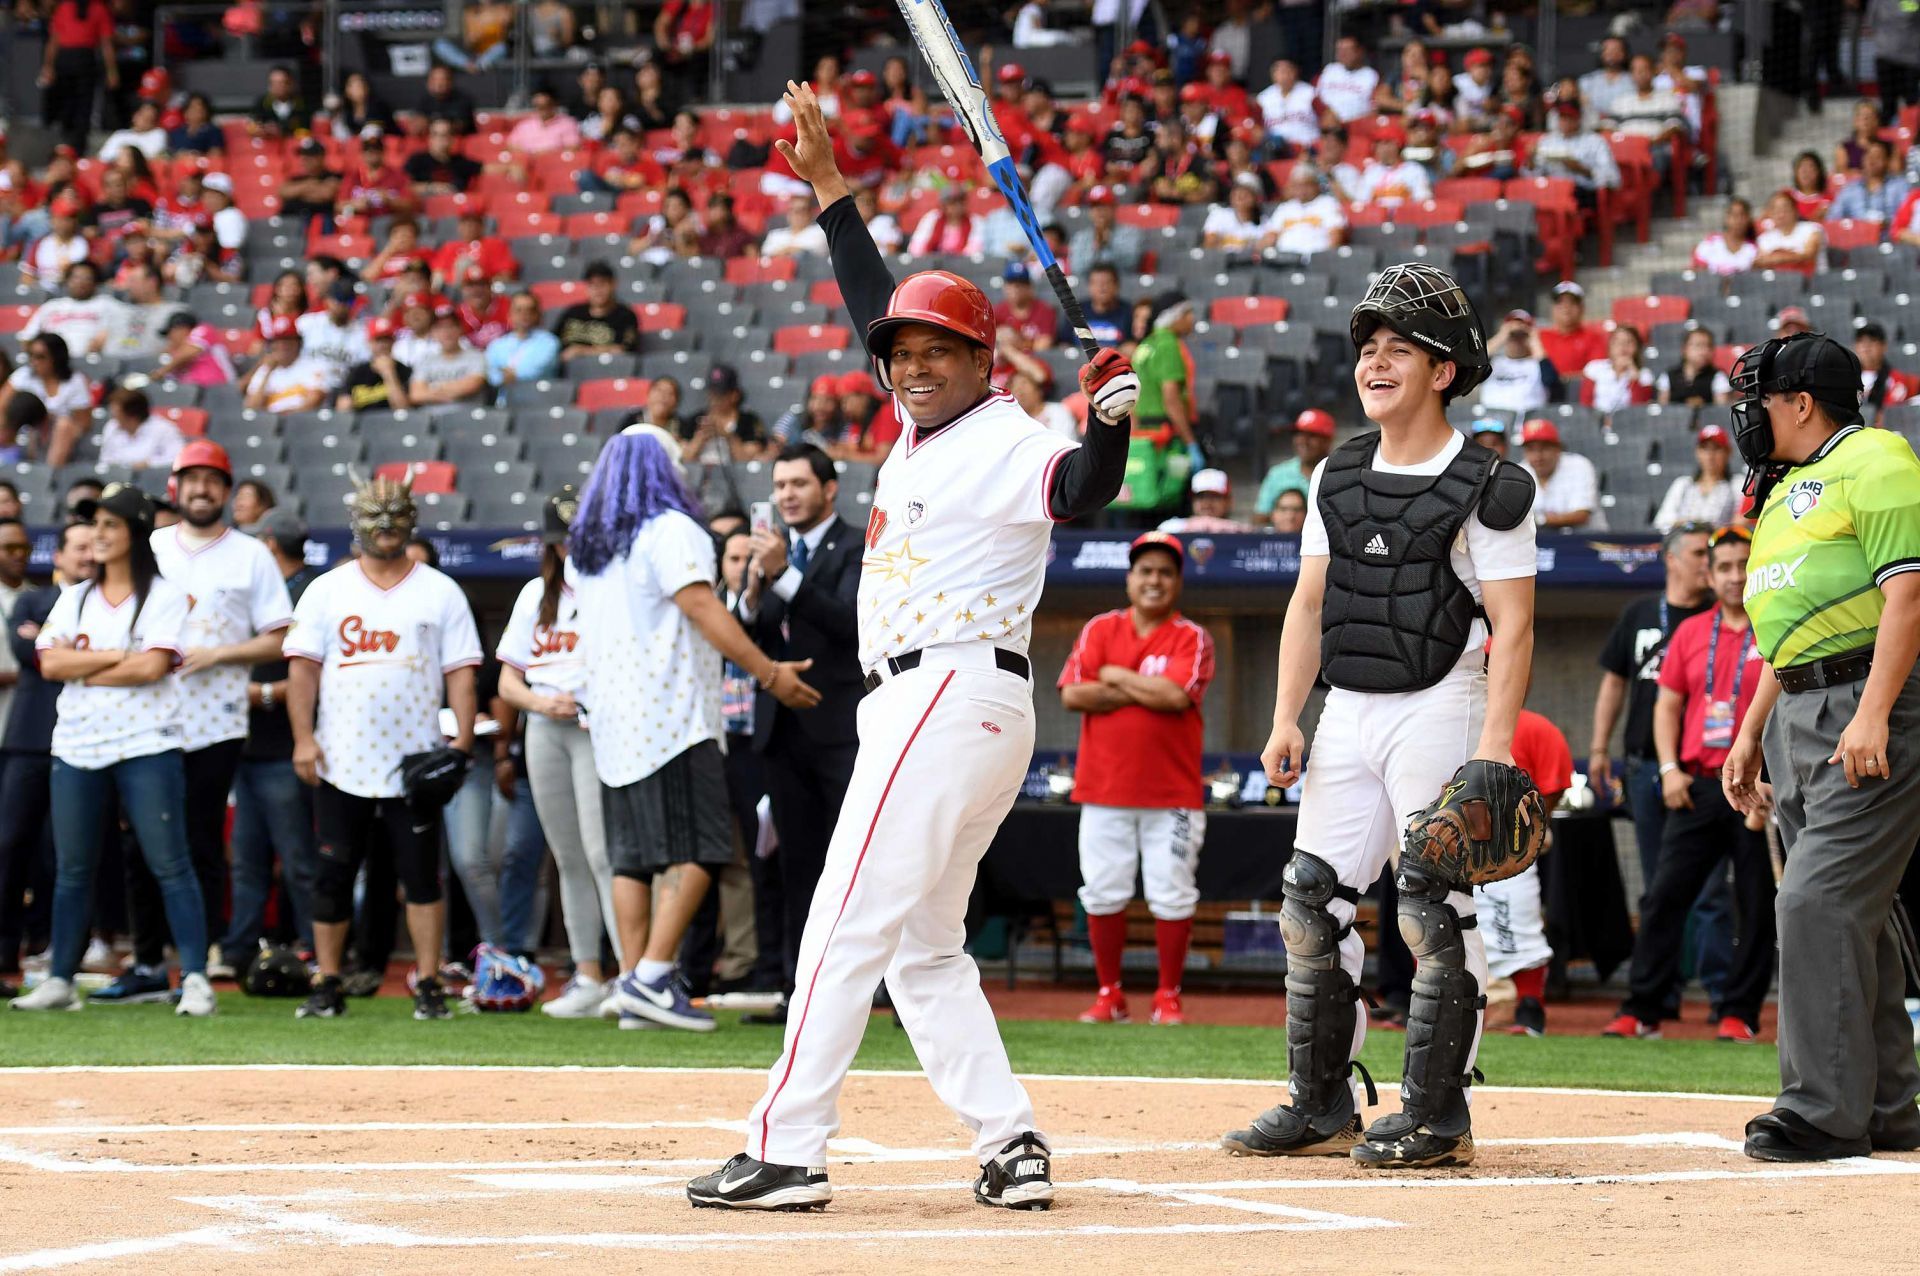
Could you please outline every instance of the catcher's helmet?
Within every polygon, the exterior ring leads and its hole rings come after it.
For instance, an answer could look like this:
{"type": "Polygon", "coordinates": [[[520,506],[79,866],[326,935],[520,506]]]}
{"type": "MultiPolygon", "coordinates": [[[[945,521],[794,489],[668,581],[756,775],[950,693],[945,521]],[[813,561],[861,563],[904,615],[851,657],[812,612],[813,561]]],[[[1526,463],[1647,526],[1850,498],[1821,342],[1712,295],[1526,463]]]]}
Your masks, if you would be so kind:
{"type": "Polygon", "coordinates": [[[1448,402],[1470,391],[1488,377],[1491,368],[1483,327],[1471,302],[1454,277],[1429,265],[1408,263],[1390,266],[1377,278],[1351,313],[1351,336],[1357,351],[1378,327],[1387,327],[1439,360],[1455,363],[1456,374],[1442,396],[1448,402]]]}
{"type": "Polygon", "coordinates": [[[865,341],[881,385],[891,391],[892,386],[888,370],[894,333],[906,324],[925,324],[948,331],[990,350],[996,345],[996,326],[988,299],[978,286],[956,274],[941,269],[914,274],[899,284],[892,294],[886,314],[868,325],[865,341]]]}
{"type": "Polygon", "coordinates": [[[228,453],[220,444],[212,440],[202,438],[188,441],[177,454],[171,472],[176,475],[192,468],[210,468],[222,474],[231,482],[233,475],[232,464],[228,453]]]}

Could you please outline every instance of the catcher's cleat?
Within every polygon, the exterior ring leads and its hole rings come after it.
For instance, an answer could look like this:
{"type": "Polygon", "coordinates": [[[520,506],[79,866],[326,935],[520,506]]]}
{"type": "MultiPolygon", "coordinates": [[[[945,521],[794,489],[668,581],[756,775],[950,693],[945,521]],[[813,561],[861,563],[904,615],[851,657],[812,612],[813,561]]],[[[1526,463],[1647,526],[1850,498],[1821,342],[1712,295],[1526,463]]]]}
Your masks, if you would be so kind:
{"type": "Polygon", "coordinates": [[[1351,1159],[1364,1166],[1383,1169],[1428,1168],[1470,1165],[1474,1159],[1475,1148],[1470,1129],[1457,1136],[1439,1135],[1403,1112],[1380,1118],[1351,1150],[1351,1159]]]}
{"type": "Polygon", "coordinates": [[[724,1208],[784,1212],[823,1210],[833,1195],[824,1167],[808,1168],[768,1164],[740,1152],[727,1161],[720,1169],[689,1181],[686,1192],[694,1208],[724,1208]]]}
{"type": "Polygon", "coordinates": [[[1349,1154],[1361,1139],[1361,1120],[1356,1112],[1334,1130],[1326,1131],[1324,1117],[1318,1124],[1307,1114],[1289,1105],[1281,1104],[1256,1117],[1248,1128],[1229,1132],[1222,1137],[1221,1145],[1230,1155],[1273,1157],[1343,1156],[1349,1154]]]}
{"type": "Polygon", "coordinates": [[[983,1205],[1025,1211],[1043,1211],[1050,1208],[1055,1193],[1050,1173],[1050,1151],[1037,1135],[1029,1131],[1010,1141],[984,1164],[974,1188],[975,1201],[983,1205]]]}

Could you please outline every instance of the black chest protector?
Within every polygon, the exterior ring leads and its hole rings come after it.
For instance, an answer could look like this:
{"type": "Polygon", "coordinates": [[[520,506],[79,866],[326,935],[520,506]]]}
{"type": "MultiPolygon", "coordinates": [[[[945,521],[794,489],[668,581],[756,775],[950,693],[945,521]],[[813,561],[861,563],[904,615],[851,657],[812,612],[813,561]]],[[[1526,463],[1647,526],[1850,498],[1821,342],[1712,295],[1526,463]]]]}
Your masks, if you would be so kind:
{"type": "Polygon", "coordinates": [[[1322,675],[1331,686],[1364,692],[1404,692],[1433,687],[1460,661],[1480,607],[1450,565],[1450,549],[1474,510],[1494,530],[1511,530],[1530,514],[1534,485],[1525,471],[1468,441],[1442,472],[1431,476],[1379,472],[1371,467],[1380,436],[1374,431],[1343,444],[1324,461],[1317,503],[1329,540],[1330,556],[1323,604],[1321,652],[1322,675]]]}

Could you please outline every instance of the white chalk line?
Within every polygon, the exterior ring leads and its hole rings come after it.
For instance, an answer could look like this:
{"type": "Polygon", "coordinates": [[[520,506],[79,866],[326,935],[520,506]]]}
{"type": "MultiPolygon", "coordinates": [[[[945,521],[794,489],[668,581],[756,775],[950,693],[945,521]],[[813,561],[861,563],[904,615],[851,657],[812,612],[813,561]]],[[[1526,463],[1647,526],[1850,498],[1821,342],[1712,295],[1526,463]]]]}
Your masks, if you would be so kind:
{"type": "Polygon", "coordinates": [[[0,1137],[28,1137],[46,1135],[65,1135],[236,1134],[322,1133],[454,1132],[626,1131],[673,1130],[714,1130],[732,1133],[745,1133],[746,1121],[715,1118],[689,1121],[421,1121],[80,1124],[29,1125],[0,1127],[0,1137]]]}
{"type": "Polygon", "coordinates": [[[209,1227],[158,1236],[89,1243],[84,1245],[33,1251],[16,1255],[0,1255],[0,1273],[46,1270],[82,1264],[135,1258],[190,1246],[230,1248],[256,1228],[209,1227]]]}

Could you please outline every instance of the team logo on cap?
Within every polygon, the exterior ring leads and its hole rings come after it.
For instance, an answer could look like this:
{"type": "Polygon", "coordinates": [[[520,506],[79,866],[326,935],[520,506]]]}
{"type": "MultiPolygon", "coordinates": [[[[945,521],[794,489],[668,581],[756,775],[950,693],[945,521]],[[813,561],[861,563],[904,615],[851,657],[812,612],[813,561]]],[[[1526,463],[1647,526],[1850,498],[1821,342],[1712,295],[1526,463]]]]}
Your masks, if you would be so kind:
{"type": "Polygon", "coordinates": [[[1816,508],[1822,496],[1824,484],[1820,479],[1804,479],[1797,482],[1789,489],[1786,503],[1790,514],[1797,521],[1816,508]]]}

